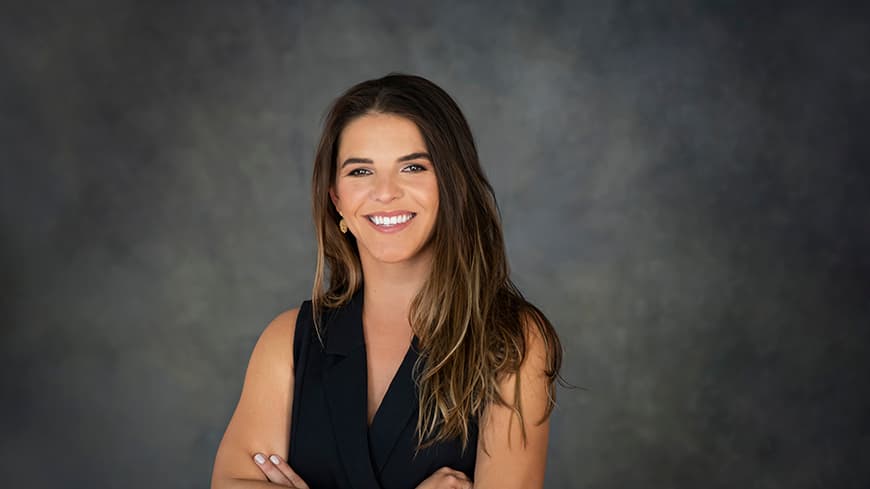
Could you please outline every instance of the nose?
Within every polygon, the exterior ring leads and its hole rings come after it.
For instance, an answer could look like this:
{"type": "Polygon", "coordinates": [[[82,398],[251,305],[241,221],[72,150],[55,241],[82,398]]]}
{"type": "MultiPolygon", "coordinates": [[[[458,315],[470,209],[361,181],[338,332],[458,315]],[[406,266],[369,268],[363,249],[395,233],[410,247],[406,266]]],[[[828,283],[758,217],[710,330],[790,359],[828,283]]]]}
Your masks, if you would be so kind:
{"type": "Polygon", "coordinates": [[[395,176],[383,173],[379,175],[375,175],[374,182],[374,186],[372,189],[372,198],[377,201],[386,203],[398,198],[401,197],[401,188],[397,181],[395,176]]]}

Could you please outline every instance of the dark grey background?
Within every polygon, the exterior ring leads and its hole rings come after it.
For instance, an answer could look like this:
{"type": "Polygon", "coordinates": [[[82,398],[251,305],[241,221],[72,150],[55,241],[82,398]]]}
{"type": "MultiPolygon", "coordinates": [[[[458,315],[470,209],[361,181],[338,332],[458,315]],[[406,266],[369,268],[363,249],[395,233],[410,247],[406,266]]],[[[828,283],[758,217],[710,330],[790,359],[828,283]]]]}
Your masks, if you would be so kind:
{"type": "Polygon", "coordinates": [[[868,22],[856,6],[758,2],[344,2],[246,1],[158,2],[6,2],[0,11],[0,144],[0,217],[2,221],[2,485],[6,487],[207,488],[215,449],[239,395],[247,358],[260,331],[274,315],[307,299],[315,266],[308,186],[322,116],[329,102],[351,84],[395,70],[423,74],[457,98],[477,138],[482,161],[499,197],[515,280],[555,323],[565,345],[564,376],[587,390],[561,390],[552,422],[547,488],[867,488],[870,445],[868,366],[870,198],[866,125],[870,74],[868,22]]]}

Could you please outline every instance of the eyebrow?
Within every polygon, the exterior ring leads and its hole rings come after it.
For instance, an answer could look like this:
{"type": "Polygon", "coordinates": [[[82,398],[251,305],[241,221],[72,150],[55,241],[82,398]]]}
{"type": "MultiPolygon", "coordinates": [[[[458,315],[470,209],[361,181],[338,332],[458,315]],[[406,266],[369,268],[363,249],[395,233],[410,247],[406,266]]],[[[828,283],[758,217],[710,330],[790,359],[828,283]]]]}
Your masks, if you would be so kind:
{"type": "MultiPolygon", "coordinates": [[[[418,159],[428,159],[431,163],[431,156],[426,152],[416,152],[403,156],[399,157],[395,162],[403,162],[418,159]]],[[[374,163],[373,160],[367,158],[349,157],[341,164],[341,169],[350,164],[361,163],[366,163],[370,164],[374,163]]]]}

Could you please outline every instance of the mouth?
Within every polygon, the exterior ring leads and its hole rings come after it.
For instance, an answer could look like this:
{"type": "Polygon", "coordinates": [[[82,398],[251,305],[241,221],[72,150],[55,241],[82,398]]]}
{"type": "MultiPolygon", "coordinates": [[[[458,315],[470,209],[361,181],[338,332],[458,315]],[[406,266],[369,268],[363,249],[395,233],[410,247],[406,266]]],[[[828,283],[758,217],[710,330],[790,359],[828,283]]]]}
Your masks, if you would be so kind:
{"type": "Polygon", "coordinates": [[[366,216],[374,225],[380,228],[391,228],[400,226],[405,224],[412,220],[416,215],[416,213],[411,212],[402,214],[390,216],[370,215],[366,216]]]}

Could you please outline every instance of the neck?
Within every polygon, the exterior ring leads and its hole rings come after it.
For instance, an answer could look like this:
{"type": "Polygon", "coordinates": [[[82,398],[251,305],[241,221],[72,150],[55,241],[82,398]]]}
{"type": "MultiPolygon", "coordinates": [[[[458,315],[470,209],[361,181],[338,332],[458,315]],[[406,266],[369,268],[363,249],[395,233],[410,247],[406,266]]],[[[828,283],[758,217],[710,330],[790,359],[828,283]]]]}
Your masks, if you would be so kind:
{"type": "Polygon", "coordinates": [[[399,317],[407,318],[411,302],[430,275],[432,258],[431,253],[423,253],[413,260],[397,263],[385,263],[377,261],[366,255],[360,256],[363,273],[365,302],[364,308],[369,311],[389,311],[399,317]]]}

